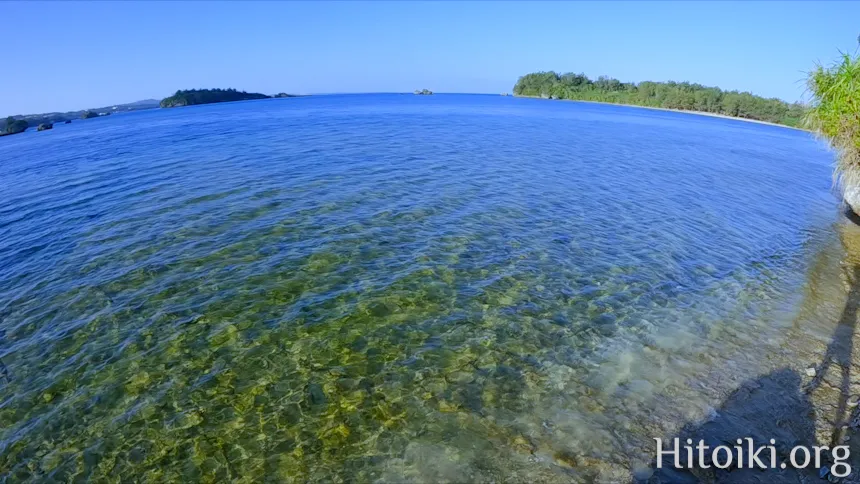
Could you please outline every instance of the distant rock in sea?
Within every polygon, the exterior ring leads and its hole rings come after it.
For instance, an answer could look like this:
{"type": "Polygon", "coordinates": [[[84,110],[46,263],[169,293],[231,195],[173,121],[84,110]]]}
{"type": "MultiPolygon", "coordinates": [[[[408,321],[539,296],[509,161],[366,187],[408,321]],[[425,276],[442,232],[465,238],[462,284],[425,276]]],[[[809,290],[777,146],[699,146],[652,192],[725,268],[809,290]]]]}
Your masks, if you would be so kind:
{"type": "Polygon", "coordinates": [[[417,95],[431,95],[434,93],[433,92],[427,89],[423,89],[419,91],[419,90],[414,91],[414,94],[417,95]]]}
{"type": "Polygon", "coordinates": [[[37,128],[37,131],[42,131],[49,130],[53,128],[53,124],[51,123],[41,123],[43,124],[39,124],[37,128]]]}

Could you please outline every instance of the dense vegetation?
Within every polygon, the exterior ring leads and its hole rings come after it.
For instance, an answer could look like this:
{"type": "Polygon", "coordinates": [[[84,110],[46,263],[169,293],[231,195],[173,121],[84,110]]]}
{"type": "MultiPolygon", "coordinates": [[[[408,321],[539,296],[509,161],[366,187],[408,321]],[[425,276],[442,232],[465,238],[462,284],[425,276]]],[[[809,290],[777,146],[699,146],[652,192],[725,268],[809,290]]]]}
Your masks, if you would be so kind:
{"type": "Polygon", "coordinates": [[[81,119],[87,119],[94,118],[99,116],[99,114],[93,111],[85,111],[80,114],[81,119]]]}
{"type": "Polygon", "coordinates": [[[843,189],[846,199],[856,212],[860,207],[860,151],[860,56],[843,54],[841,60],[829,67],[819,66],[809,74],[807,85],[813,99],[806,121],[807,125],[827,139],[838,154],[836,169],[837,178],[843,189]]]}
{"type": "Polygon", "coordinates": [[[10,115],[5,121],[3,130],[2,134],[6,135],[20,133],[25,131],[29,127],[29,123],[25,120],[21,119],[16,119],[10,115]]]}
{"type": "Polygon", "coordinates": [[[261,99],[265,99],[271,97],[266,95],[257,93],[249,93],[230,88],[228,89],[205,89],[179,90],[173,95],[162,100],[160,105],[163,108],[214,103],[261,99]]]}
{"type": "Polygon", "coordinates": [[[662,108],[705,112],[796,126],[801,123],[805,107],[798,103],[790,104],[775,98],[768,99],[746,92],[728,91],[686,82],[655,82],[625,83],[615,79],[602,76],[593,81],[583,74],[560,74],[550,71],[529,74],[519,78],[514,88],[514,95],[562,99],[605,102],[662,108]]]}

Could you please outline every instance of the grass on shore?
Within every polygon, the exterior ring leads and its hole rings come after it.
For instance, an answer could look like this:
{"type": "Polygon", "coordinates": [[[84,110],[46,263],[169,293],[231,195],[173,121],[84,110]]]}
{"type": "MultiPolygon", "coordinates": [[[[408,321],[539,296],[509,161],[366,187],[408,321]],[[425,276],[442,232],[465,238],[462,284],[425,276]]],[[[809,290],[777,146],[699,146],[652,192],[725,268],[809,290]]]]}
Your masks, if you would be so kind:
{"type": "Polygon", "coordinates": [[[837,183],[843,190],[849,187],[860,187],[860,56],[843,53],[842,58],[830,66],[819,65],[808,75],[807,86],[813,98],[805,120],[806,125],[828,141],[838,154],[834,176],[837,183]]]}

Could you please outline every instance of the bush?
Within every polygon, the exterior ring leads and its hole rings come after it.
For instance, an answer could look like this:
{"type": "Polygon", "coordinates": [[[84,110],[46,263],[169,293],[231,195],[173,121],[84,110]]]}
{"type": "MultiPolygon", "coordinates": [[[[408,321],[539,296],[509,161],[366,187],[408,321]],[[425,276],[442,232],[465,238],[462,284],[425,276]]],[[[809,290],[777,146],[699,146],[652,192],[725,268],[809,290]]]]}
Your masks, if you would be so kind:
{"type": "Polygon", "coordinates": [[[808,76],[807,85],[812,98],[811,107],[805,119],[806,125],[828,140],[831,145],[838,153],[835,176],[842,189],[849,187],[860,188],[860,57],[843,54],[841,60],[828,67],[819,65],[808,76]]]}

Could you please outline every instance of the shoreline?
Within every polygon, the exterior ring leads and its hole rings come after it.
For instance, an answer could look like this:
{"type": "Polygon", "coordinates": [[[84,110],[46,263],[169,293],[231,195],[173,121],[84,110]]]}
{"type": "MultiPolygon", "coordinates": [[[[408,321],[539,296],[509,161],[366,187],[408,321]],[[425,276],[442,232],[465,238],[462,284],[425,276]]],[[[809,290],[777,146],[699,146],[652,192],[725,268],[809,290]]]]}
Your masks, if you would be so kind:
{"type": "Polygon", "coordinates": [[[689,114],[747,122],[761,124],[813,133],[813,131],[807,129],[771,122],[707,112],[646,106],[618,103],[598,101],[593,101],[569,99],[549,99],[536,96],[515,95],[515,94],[511,97],[521,98],[540,99],[558,101],[562,101],[609,105],[620,106],[653,110],[681,113],[689,114]]]}

